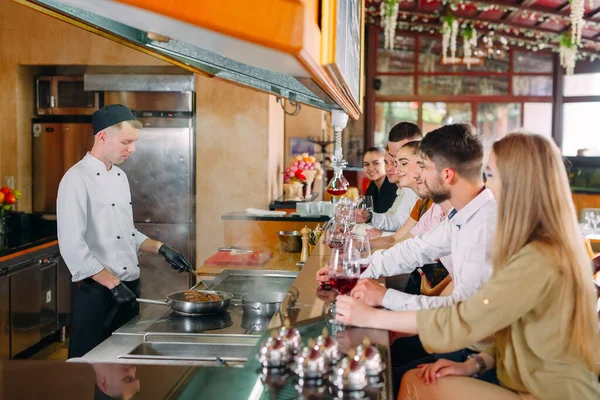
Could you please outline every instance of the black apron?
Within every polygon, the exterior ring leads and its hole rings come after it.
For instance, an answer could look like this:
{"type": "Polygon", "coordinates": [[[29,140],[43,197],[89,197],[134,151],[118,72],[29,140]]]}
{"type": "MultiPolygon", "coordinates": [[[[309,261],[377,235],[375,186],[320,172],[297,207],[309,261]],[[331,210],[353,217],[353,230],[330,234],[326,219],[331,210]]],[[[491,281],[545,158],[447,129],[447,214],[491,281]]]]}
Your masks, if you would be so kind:
{"type": "MultiPolygon", "coordinates": [[[[119,306],[113,298],[110,290],[88,277],[80,283],[79,289],[74,303],[72,325],[68,354],[68,358],[81,357],[105,340],[116,330],[139,313],[139,305],[135,300],[119,306]]],[[[140,279],[129,282],[123,282],[138,298],[141,294],[140,287],[140,279]]]]}

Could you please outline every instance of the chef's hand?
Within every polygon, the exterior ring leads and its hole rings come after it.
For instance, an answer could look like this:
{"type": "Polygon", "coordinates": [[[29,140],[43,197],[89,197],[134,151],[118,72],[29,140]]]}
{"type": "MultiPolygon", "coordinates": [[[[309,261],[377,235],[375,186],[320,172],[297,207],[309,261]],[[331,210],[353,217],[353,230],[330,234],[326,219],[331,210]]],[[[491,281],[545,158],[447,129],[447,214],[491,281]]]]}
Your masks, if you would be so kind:
{"type": "Polygon", "coordinates": [[[361,279],[353,289],[351,292],[351,296],[356,299],[360,300],[370,306],[375,307],[382,306],[384,297],[387,290],[383,285],[372,279],[361,279]]]}
{"type": "Polygon", "coordinates": [[[182,253],[172,248],[165,244],[162,244],[158,251],[160,255],[162,255],[172,268],[178,272],[193,272],[192,268],[182,253]]]}
{"type": "Polygon", "coordinates": [[[111,294],[115,300],[119,304],[125,304],[135,299],[136,297],[134,293],[125,285],[121,282],[110,290],[111,294]]]}

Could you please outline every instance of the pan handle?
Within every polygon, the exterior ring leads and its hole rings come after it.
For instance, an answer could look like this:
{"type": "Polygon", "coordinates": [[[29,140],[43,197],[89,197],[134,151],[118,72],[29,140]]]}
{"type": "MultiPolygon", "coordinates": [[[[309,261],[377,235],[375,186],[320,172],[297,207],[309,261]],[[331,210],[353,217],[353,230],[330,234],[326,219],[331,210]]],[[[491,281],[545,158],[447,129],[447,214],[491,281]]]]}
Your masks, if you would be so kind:
{"type": "Polygon", "coordinates": [[[169,306],[171,305],[166,301],[153,300],[140,298],[136,298],[136,300],[140,303],[154,304],[158,305],[169,306]]]}

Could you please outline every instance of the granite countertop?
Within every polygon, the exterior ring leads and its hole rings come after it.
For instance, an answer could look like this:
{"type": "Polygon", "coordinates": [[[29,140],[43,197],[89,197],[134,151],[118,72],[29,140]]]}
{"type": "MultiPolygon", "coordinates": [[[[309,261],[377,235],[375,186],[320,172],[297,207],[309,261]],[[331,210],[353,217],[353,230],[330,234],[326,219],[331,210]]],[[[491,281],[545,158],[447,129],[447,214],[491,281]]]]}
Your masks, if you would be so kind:
{"type": "Polygon", "coordinates": [[[271,221],[294,222],[324,222],[329,221],[330,217],[326,215],[311,215],[301,216],[295,213],[291,214],[287,214],[284,216],[260,216],[248,215],[243,212],[233,212],[226,214],[222,215],[221,219],[228,221],[236,220],[245,221],[271,221]]]}

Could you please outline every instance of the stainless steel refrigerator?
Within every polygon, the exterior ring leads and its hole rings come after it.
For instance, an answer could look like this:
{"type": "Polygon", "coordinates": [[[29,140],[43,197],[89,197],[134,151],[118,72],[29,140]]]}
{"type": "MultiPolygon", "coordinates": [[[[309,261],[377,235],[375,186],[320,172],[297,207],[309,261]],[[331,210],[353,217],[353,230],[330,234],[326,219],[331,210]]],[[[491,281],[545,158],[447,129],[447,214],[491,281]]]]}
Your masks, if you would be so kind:
{"type": "MultiPolygon", "coordinates": [[[[137,229],[151,238],[161,241],[182,252],[193,266],[195,266],[195,184],[194,92],[104,92],[104,105],[120,103],[129,107],[137,118],[144,126],[136,143],[136,151],[120,166],[126,173],[130,184],[133,206],[134,222],[137,229]]],[[[192,278],[190,274],[174,272],[161,256],[142,253],[139,258],[141,270],[142,296],[148,298],[164,298],[168,293],[189,288],[192,278]]]]}
{"type": "MultiPolygon", "coordinates": [[[[120,103],[128,106],[143,125],[135,152],[120,167],[126,172],[130,184],[135,224],[137,229],[151,238],[161,241],[182,252],[194,267],[195,263],[195,189],[194,92],[104,92],[104,105],[120,103]]],[[[61,117],[61,119],[39,118],[34,120],[33,145],[33,155],[34,213],[51,214],[56,212],[56,198],[59,182],[66,171],[83,157],[93,144],[92,127],[88,117],[61,117]]],[[[142,297],[160,299],[172,292],[189,288],[191,281],[190,274],[174,272],[161,256],[142,253],[139,258],[142,282],[142,297]]]]}

